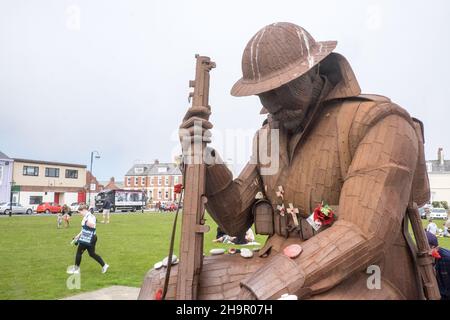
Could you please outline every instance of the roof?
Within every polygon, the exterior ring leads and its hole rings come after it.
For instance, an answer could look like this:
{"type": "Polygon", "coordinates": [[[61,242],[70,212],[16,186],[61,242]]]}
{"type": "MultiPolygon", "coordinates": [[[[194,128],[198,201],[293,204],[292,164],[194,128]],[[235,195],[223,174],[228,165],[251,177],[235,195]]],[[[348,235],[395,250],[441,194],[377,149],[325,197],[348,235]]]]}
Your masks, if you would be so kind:
{"type": "Polygon", "coordinates": [[[10,158],[5,154],[0,151],[0,159],[5,160],[13,160],[10,158]]]}
{"type": "Polygon", "coordinates": [[[105,185],[105,189],[108,190],[115,190],[120,189],[115,182],[116,181],[110,181],[105,185]]]}
{"type": "Polygon", "coordinates": [[[51,165],[62,166],[71,167],[84,168],[88,167],[86,165],[76,164],[63,163],[59,162],[44,161],[38,160],[23,159],[17,158],[12,159],[16,162],[21,162],[37,164],[42,164],[51,165]]]}
{"type": "Polygon", "coordinates": [[[443,163],[444,161],[443,165],[441,165],[439,160],[430,160],[432,161],[427,161],[427,166],[430,166],[431,163],[431,167],[432,168],[428,167],[428,172],[431,173],[450,173],[450,160],[444,160],[443,163]]]}
{"type": "Polygon", "coordinates": [[[123,189],[124,187],[124,183],[122,182],[116,182],[118,181],[115,182],[116,185],[119,189],[123,189]]]}
{"type": "MultiPolygon", "coordinates": [[[[114,181],[114,183],[118,190],[119,189],[123,189],[124,185],[125,184],[121,181],[114,181]]],[[[98,183],[106,187],[104,188],[106,189],[110,189],[108,188],[107,188],[109,183],[112,181],[108,180],[103,180],[98,183]]]]}
{"type": "Polygon", "coordinates": [[[154,163],[152,164],[135,164],[126,174],[126,176],[144,176],[165,175],[182,175],[181,171],[175,163],[154,163]],[[136,172],[135,169],[140,169],[138,168],[142,168],[142,172],[136,172]],[[159,170],[166,168],[165,173],[159,170]]]}

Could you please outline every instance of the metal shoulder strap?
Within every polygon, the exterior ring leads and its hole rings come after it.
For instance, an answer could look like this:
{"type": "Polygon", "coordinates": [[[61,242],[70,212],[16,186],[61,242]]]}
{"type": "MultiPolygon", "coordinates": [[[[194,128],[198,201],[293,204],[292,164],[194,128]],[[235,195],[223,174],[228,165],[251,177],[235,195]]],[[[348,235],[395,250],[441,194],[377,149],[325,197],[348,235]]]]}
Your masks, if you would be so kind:
{"type": "Polygon", "coordinates": [[[171,236],[168,259],[168,263],[165,278],[162,295],[162,300],[164,300],[166,296],[168,288],[169,282],[172,263],[172,259],[174,247],[175,236],[176,234],[177,220],[179,213],[181,201],[183,197],[184,194],[185,176],[184,174],[185,170],[183,170],[183,186],[179,199],[176,213],[174,219],[171,236]]]}

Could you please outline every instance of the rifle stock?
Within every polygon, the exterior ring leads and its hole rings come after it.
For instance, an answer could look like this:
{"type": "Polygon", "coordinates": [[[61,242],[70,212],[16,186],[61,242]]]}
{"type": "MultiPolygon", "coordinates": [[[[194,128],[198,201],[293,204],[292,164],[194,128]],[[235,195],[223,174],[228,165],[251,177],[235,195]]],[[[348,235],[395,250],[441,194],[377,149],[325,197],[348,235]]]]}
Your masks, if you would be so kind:
{"type": "Polygon", "coordinates": [[[428,300],[439,300],[441,296],[440,295],[439,288],[437,282],[434,268],[432,263],[432,259],[429,254],[430,249],[427,238],[424,231],[421,220],[417,204],[414,202],[410,202],[407,208],[407,212],[416,241],[417,251],[417,260],[419,272],[423,284],[424,294],[428,300]]]}
{"type": "MultiPolygon", "coordinates": [[[[180,250],[179,254],[180,258],[178,269],[178,274],[176,292],[176,300],[193,300],[197,299],[198,284],[203,261],[203,245],[204,233],[208,231],[209,227],[204,225],[204,206],[206,202],[205,192],[206,166],[203,160],[203,152],[206,147],[206,143],[202,141],[194,146],[194,140],[191,141],[191,149],[194,153],[189,160],[183,164],[184,186],[184,198],[182,218],[180,250]]],[[[204,106],[209,107],[208,103],[209,97],[209,73],[211,69],[215,67],[215,63],[211,61],[209,57],[196,55],[196,71],[195,80],[189,82],[189,86],[195,89],[189,94],[189,98],[192,98],[192,107],[204,106]]]]}

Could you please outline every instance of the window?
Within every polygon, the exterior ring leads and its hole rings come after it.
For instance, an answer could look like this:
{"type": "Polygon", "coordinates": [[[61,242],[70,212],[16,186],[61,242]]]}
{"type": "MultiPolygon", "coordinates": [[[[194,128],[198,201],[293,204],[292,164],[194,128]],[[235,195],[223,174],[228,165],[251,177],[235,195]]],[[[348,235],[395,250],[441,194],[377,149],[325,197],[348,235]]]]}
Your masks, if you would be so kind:
{"type": "Polygon", "coordinates": [[[78,170],[74,170],[66,169],[65,173],[65,177],[69,179],[78,179],[78,170]]]}
{"type": "Polygon", "coordinates": [[[139,178],[137,177],[135,177],[135,181],[134,185],[137,186],[139,182],[139,178]]]}
{"type": "Polygon", "coordinates": [[[169,184],[169,177],[166,177],[165,180],[165,185],[168,186],[169,184]]]}
{"type": "Polygon", "coordinates": [[[167,172],[167,167],[158,167],[158,173],[163,173],[167,172]]]}
{"type": "Polygon", "coordinates": [[[162,184],[162,177],[158,177],[158,185],[161,186],[162,184]]]}
{"type": "Polygon", "coordinates": [[[149,177],[149,182],[150,186],[153,186],[153,177],[149,177]]]}
{"type": "Polygon", "coordinates": [[[180,177],[176,176],[174,182],[175,180],[174,184],[179,184],[179,178],[180,177]]]}
{"type": "Polygon", "coordinates": [[[42,203],[43,199],[43,197],[41,196],[30,196],[30,200],[29,201],[30,205],[38,205],[42,203]]]}
{"type": "Polygon", "coordinates": [[[131,185],[131,178],[129,177],[127,177],[127,184],[128,186],[131,185]]]}
{"type": "Polygon", "coordinates": [[[144,172],[144,168],[140,167],[138,167],[134,169],[136,175],[137,174],[142,174],[144,172]]]}
{"type": "Polygon", "coordinates": [[[143,195],[139,193],[130,193],[129,196],[129,201],[135,202],[140,201],[142,201],[141,196],[143,195]]]}
{"type": "Polygon", "coordinates": [[[161,199],[162,195],[162,191],[160,189],[158,192],[158,199],[161,199]]]}
{"type": "Polygon", "coordinates": [[[24,166],[23,169],[23,175],[26,176],[38,176],[39,174],[39,167],[35,166],[24,166]]]}
{"type": "Polygon", "coordinates": [[[146,178],[144,177],[142,177],[141,180],[141,185],[144,186],[145,186],[146,182],[146,178]]]}
{"type": "Polygon", "coordinates": [[[45,168],[45,176],[48,177],[59,177],[59,168],[45,168]]]}
{"type": "Polygon", "coordinates": [[[165,193],[165,199],[168,199],[169,197],[169,193],[167,190],[165,193]]]}

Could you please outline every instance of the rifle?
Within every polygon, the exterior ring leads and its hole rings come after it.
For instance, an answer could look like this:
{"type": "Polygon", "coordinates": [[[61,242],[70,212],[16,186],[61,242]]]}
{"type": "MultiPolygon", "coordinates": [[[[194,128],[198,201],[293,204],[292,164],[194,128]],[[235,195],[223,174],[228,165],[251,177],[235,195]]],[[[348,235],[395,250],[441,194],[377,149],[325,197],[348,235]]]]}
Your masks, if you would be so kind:
{"type": "Polygon", "coordinates": [[[414,202],[409,202],[407,209],[407,214],[410,220],[417,247],[417,263],[424,290],[425,295],[428,300],[439,300],[441,296],[439,291],[434,268],[432,263],[433,261],[429,253],[430,249],[427,238],[424,231],[421,220],[417,204],[414,202]]]}
{"type": "MultiPolygon", "coordinates": [[[[206,142],[202,139],[201,143],[196,142],[194,137],[191,142],[191,149],[194,153],[190,157],[189,161],[183,163],[184,195],[184,199],[181,230],[180,257],[176,290],[176,299],[181,300],[193,300],[197,299],[198,284],[203,261],[203,247],[204,233],[209,231],[209,226],[205,225],[204,215],[206,199],[205,192],[206,164],[204,163],[203,156],[206,146],[206,142]]],[[[212,68],[215,68],[215,63],[211,61],[209,57],[196,55],[196,69],[195,80],[189,82],[189,87],[194,88],[193,92],[189,93],[189,101],[192,97],[192,108],[202,106],[209,107],[208,103],[209,95],[209,73],[212,68]]]]}

